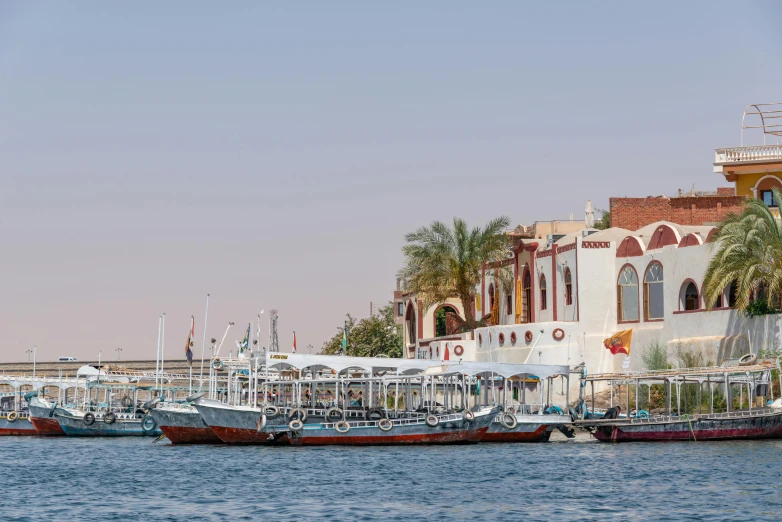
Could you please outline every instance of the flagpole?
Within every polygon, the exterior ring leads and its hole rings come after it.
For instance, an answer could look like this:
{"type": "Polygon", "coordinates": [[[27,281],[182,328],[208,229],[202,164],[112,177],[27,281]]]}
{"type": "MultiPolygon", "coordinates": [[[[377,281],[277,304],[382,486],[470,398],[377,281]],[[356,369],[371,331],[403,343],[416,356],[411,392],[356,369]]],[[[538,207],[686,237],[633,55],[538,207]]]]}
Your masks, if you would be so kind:
{"type": "Polygon", "coordinates": [[[203,379],[204,359],[205,349],[206,333],[208,317],[209,301],[210,294],[207,293],[205,318],[204,325],[202,345],[201,361],[199,379],[199,392],[201,391],[203,383],[203,379]]]}
{"type": "Polygon", "coordinates": [[[160,350],[161,332],[162,316],[159,316],[159,323],[157,343],[156,360],[155,386],[156,391],[158,388],[159,368],[160,350]]]}
{"type": "Polygon", "coordinates": [[[163,313],[162,318],[162,324],[161,347],[161,352],[160,369],[161,377],[160,382],[161,388],[163,383],[163,379],[162,375],[164,374],[164,360],[165,338],[165,313],[163,313]]]}

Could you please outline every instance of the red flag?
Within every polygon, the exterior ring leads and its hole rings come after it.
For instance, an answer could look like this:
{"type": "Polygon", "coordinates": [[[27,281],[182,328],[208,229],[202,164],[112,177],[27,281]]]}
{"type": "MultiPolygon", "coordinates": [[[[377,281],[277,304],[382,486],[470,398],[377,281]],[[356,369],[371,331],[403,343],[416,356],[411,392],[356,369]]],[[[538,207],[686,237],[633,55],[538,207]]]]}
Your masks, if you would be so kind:
{"type": "Polygon", "coordinates": [[[296,342],[296,334],[294,330],[293,335],[293,353],[296,353],[297,349],[296,342]]]}

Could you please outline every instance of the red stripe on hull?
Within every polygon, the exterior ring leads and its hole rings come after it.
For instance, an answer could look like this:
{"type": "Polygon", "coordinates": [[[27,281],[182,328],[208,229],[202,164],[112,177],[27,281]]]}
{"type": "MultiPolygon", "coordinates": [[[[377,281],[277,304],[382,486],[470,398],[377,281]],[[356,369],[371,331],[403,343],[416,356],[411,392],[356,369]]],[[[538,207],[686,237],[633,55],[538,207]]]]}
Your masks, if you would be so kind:
{"type": "Polygon", "coordinates": [[[180,426],[161,426],[159,428],[173,444],[208,443],[221,443],[220,438],[209,428],[184,427],[180,426]]]}
{"type": "Polygon", "coordinates": [[[286,444],[288,441],[287,435],[282,435],[278,438],[274,440],[269,440],[269,432],[260,433],[255,430],[215,426],[211,426],[212,431],[222,441],[228,444],[286,444]]]}
{"type": "Polygon", "coordinates": [[[30,420],[38,435],[49,436],[64,436],[65,434],[57,420],[52,418],[30,417],[30,420]]]}
{"type": "Polygon", "coordinates": [[[400,435],[358,435],[354,436],[348,435],[300,435],[290,440],[291,444],[296,446],[309,445],[384,445],[407,444],[453,444],[473,442],[479,442],[486,434],[488,427],[466,431],[456,431],[441,433],[428,433],[400,435]]]}
{"type": "Polygon", "coordinates": [[[483,442],[547,442],[550,438],[549,425],[542,425],[539,428],[532,432],[516,432],[511,430],[495,431],[490,431],[480,440],[483,442]]]}
{"type": "Polygon", "coordinates": [[[745,439],[769,439],[782,438],[782,427],[771,430],[759,428],[727,429],[723,430],[663,431],[625,432],[618,428],[611,430],[597,430],[592,434],[598,440],[604,442],[623,442],[646,441],[650,442],[661,441],[684,441],[693,440],[693,432],[695,440],[700,441],[745,439]]]}

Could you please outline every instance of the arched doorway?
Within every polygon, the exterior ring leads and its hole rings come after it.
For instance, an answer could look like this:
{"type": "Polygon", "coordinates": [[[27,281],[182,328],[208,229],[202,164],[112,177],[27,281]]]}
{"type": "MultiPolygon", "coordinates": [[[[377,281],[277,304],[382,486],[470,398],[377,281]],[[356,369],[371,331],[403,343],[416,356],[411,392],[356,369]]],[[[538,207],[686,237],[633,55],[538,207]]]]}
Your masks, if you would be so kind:
{"type": "Polygon", "coordinates": [[[521,319],[522,323],[532,323],[532,309],[531,304],[532,294],[531,275],[529,270],[525,270],[522,282],[522,308],[521,319]]]}
{"type": "Polygon", "coordinates": [[[416,322],[417,324],[416,315],[413,306],[412,301],[408,303],[407,310],[405,314],[405,319],[407,334],[407,345],[415,345],[417,339],[416,322]]]}
{"type": "Polygon", "coordinates": [[[436,309],[434,316],[434,327],[435,337],[440,337],[449,335],[447,324],[447,314],[450,313],[458,314],[456,309],[449,305],[442,305],[436,309]]]}

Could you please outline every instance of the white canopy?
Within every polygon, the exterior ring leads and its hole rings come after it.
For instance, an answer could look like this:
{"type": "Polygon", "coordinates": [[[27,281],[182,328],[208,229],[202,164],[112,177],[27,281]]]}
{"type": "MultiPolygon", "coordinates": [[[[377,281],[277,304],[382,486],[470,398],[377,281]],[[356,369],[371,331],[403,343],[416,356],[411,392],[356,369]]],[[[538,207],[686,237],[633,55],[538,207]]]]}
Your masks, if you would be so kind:
{"type": "Polygon", "coordinates": [[[340,373],[345,370],[353,368],[358,368],[374,374],[380,371],[394,371],[398,373],[416,373],[425,371],[429,368],[442,365],[442,361],[416,359],[356,357],[325,355],[318,355],[283,353],[266,353],[266,365],[268,369],[275,368],[279,369],[292,368],[300,370],[307,368],[313,371],[321,369],[330,369],[340,373]]]}
{"type": "Polygon", "coordinates": [[[441,363],[443,369],[442,373],[461,373],[465,375],[472,376],[492,373],[507,378],[523,375],[533,375],[542,379],[558,375],[563,375],[568,376],[570,367],[563,365],[521,364],[516,364],[489,362],[455,362],[445,361],[441,363]]]}

